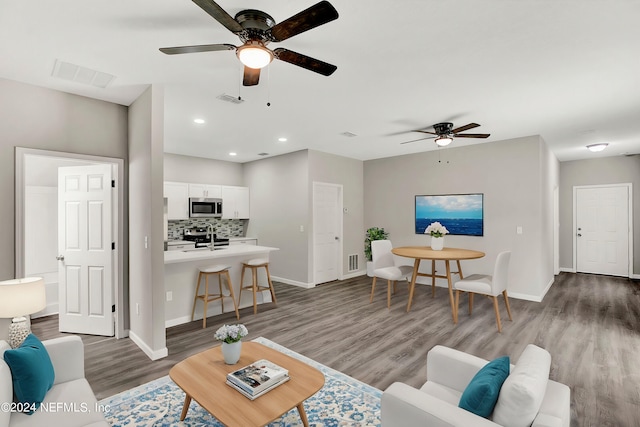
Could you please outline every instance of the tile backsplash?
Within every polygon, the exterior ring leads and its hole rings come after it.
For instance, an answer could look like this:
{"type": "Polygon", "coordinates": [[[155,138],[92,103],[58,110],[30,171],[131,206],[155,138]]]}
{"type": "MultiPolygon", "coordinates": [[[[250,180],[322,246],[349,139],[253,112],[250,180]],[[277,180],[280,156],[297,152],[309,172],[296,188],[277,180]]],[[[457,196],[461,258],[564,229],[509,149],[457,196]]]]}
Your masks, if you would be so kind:
{"type": "Polygon", "coordinates": [[[195,228],[205,228],[209,223],[213,225],[216,235],[223,238],[230,237],[245,237],[247,220],[237,219],[203,218],[192,218],[194,219],[180,220],[168,220],[168,240],[183,240],[184,229],[195,228]]]}

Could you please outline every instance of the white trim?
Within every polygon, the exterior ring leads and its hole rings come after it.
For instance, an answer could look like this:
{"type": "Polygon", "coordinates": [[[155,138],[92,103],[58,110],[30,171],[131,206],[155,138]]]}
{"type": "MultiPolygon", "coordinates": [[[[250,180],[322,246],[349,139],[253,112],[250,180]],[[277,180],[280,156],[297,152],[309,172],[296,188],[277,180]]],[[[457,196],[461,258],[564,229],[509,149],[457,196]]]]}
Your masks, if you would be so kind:
{"type": "MultiPolygon", "coordinates": [[[[168,320],[165,320],[165,329],[168,328],[179,325],[192,322],[191,317],[192,316],[184,316],[180,317],[168,320]]],[[[200,316],[200,321],[202,318],[202,316],[200,316]]],[[[199,319],[193,319],[195,320],[193,321],[197,320],[199,319]]]]}
{"type": "Polygon", "coordinates": [[[632,279],[640,280],[640,274],[633,274],[629,277],[632,279]]]}
{"type": "Polygon", "coordinates": [[[115,338],[125,338],[129,335],[125,327],[125,314],[128,310],[124,303],[125,299],[124,280],[124,199],[124,159],[90,155],[34,149],[19,147],[15,147],[15,271],[16,277],[24,277],[24,216],[25,182],[24,169],[25,157],[29,155],[62,159],[73,159],[104,164],[108,163],[113,165],[113,176],[116,181],[114,192],[114,208],[117,209],[117,214],[113,216],[116,248],[113,255],[115,259],[113,275],[116,282],[114,287],[116,312],[114,316],[115,324],[115,338]]]}
{"type": "Polygon", "coordinates": [[[542,297],[528,294],[508,292],[508,297],[511,298],[530,301],[537,302],[542,302],[542,297]]]}
{"type": "Polygon", "coordinates": [[[575,273],[576,273],[576,272],[575,268],[560,268],[560,272],[575,273]]]}
{"type": "Polygon", "coordinates": [[[573,238],[573,272],[577,272],[577,235],[576,231],[577,215],[577,190],[580,189],[599,188],[622,187],[627,187],[628,205],[628,223],[628,271],[627,276],[617,276],[620,277],[627,277],[631,278],[634,276],[633,269],[634,260],[633,255],[633,246],[634,242],[633,237],[633,183],[615,183],[613,184],[591,185],[585,185],[573,186],[573,222],[572,226],[573,238]]]}
{"type": "Polygon", "coordinates": [[[310,283],[306,283],[292,280],[280,277],[278,277],[271,275],[272,282],[273,281],[277,281],[286,284],[300,287],[308,289],[314,288],[316,284],[310,283]]]}
{"type": "Polygon", "coordinates": [[[340,280],[344,280],[362,276],[364,276],[368,273],[366,271],[362,270],[358,271],[352,272],[351,273],[343,275],[341,279],[340,277],[340,280]]]}
{"type": "Polygon", "coordinates": [[[157,360],[168,356],[168,350],[166,346],[163,349],[155,351],[150,348],[145,342],[132,331],[129,331],[129,337],[148,357],[152,360],[157,360]]]}

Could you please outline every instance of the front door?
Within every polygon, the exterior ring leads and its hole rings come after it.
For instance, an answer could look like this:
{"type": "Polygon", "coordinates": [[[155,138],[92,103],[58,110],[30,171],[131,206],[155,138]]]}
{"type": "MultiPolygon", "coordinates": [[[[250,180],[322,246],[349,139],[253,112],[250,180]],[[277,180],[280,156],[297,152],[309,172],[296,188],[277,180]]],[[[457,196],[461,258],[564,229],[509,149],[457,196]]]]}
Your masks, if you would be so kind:
{"type": "Polygon", "coordinates": [[[313,230],[314,252],[314,285],[339,279],[339,261],[342,248],[340,239],[342,234],[341,209],[341,187],[336,185],[319,183],[313,183],[313,230]]]}
{"type": "Polygon", "coordinates": [[[111,164],[58,168],[58,218],[59,304],[59,328],[61,332],[67,332],[110,336],[114,336],[114,320],[112,312],[113,296],[112,209],[112,181],[111,164]]]}
{"type": "Polygon", "coordinates": [[[625,185],[613,186],[576,187],[576,271],[580,272],[602,274],[628,277],[629,273],[629,187],[625,185]]]}

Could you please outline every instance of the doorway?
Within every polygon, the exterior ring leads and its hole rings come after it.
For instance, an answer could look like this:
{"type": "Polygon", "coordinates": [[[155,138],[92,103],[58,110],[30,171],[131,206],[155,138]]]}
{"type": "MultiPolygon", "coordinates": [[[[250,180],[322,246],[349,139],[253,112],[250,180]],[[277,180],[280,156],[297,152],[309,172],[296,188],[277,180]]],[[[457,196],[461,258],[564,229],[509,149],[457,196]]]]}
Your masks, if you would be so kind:
{"type": "MultiPolygon", "coordinates": [[[[109,335],[121,338],[127,336],[124,328],[126,308],[124,291],[123,256],[124,234],[123,230],[124,212],[123,203],[124,163],[122,159],[118,159],[43,150],[16,148],[16,169],[15,190],[16,196],[15,213],[16,223],[15,266],[17,278],[36,275],[45,278],[47,297],[47,308],[34,316],[48,315],[59,312],[60,302],[60,266],[64,263],[56,259],[60,249],[58,243],[58,170],[63,167],[87,167],[91,165],[105,165],[111,170],[114,182],[111,213],[113,229],[112,237],[115,248],[112,252],[111,277],[104,292],[109,291],[113,307],[109,307],[109,316],[114,329],[109,335]]],[[[104,331],[95,331],[95,335],[104,335],[104,331]]],[[[94,333],[91,331],[73,331],[80,333],[94,333]]]]}
{"type": "Polygon", "coordinates": [[[342,185],[313,182],[313,257],[314,285],[341,279],[342,263],[342,228],[343,224],[342,217],[342,185]]]}
{"type": "Polygon", "coordinates": [[[632,221],[631,184],[614,184],[608,185],[574,187],[574,264],[578,272],[630,277],[632,265],[632,221]]]}

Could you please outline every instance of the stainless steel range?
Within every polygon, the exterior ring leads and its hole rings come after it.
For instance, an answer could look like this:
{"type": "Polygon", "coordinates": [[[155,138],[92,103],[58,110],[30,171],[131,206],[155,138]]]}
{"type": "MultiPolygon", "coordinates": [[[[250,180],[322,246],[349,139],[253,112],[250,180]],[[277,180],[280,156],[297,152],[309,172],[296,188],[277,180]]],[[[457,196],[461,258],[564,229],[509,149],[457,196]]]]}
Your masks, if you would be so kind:
{"type": "Polygon", "coordinates": [[[209,227],[207,228],[197,228],[185,229],[184,234],[184,240],[195,242],[195,248],[202,248],[212,245],[212,249],[223,249],[229,245],[229,238],[218,238],[213,231],[213,227],[209,227]]]}

